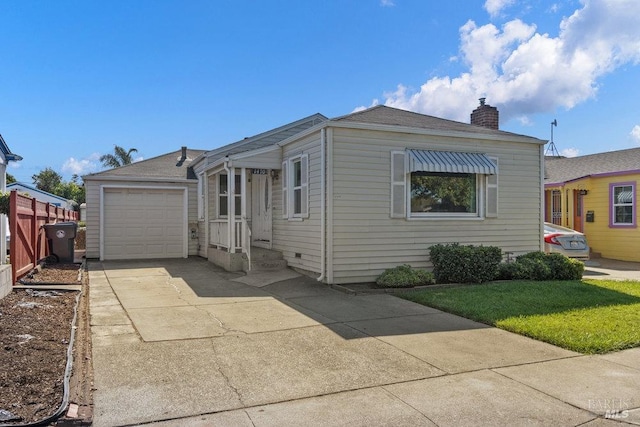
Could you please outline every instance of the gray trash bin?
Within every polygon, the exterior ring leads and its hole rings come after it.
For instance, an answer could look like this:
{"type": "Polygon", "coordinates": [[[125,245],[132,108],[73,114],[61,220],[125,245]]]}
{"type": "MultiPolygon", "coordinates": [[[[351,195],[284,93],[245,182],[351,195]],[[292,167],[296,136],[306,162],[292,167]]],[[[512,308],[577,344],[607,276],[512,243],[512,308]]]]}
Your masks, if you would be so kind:
{"type": "Polygon", "coordinates": [[[76,236],[77,226],[77,222],[60,222],[53,224],[44,224],[45,234],[48,240],[50,254],[55,255],[58,259],[59,262],[74,262],[74,241],[76,236]]]}

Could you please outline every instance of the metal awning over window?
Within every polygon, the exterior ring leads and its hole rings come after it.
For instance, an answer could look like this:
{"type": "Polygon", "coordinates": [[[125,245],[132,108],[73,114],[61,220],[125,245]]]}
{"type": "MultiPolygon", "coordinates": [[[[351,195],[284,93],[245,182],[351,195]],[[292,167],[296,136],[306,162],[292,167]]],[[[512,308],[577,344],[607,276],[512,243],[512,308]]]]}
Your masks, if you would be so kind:
{"type": "Polygon", "coordinates": [[[617,196],[618,199],[617,203],[620,204],[629,204],[633,203],[633,192],[631,191],[621,191],[617,196]]]}
{"type": "Polygon", "coordinates": [[[434,172],[457,173],[468,173],[492,175],[496,175],[498,171],[497,165],[486,155],[481,153],[473,153],[442,151],[421,150],[406,150],[409,154],[409,172],[434,172]]]}

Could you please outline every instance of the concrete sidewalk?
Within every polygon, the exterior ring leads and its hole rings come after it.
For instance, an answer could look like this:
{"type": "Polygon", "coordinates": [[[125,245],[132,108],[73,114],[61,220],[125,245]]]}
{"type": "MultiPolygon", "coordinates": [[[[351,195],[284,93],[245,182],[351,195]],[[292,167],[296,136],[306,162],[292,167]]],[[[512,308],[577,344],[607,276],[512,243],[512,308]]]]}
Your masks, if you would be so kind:
{"type": "Polygon", "coordinates": [[[602,356],[584,356],[387,295],[349,296],[289,271],[283,276],[271,273],[252,277],[223,271],[202,259],[180,260],[89,263],[94,378],[94,425],[98,427],[150,423],[163,426],[184,425],[198,426],[367,425],[618,425],[607,417],[640,424],[640,348],[602,356]]]}

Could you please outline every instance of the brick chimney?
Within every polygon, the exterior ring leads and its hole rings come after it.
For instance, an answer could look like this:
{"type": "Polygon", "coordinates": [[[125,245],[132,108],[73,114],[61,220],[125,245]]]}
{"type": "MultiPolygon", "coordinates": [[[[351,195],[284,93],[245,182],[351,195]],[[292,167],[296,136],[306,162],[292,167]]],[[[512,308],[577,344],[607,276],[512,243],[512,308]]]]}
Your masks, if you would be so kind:
{"type": "Polygon", "coordinates": [[[479,99],[481,105],[473,111],[470,116],[471,124],[497,130],[499,129],[499,113],[496,107],[485,104],[486,98],[483,97],[479,99]]]}

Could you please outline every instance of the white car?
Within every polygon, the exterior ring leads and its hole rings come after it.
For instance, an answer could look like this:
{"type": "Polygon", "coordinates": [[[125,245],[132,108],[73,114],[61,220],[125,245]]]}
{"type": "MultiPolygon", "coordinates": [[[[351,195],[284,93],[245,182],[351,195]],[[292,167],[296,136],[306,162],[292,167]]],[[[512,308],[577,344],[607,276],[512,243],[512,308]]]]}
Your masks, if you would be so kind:
{"type": "Polygon", "coordinates": [[[590,249],[583,233],[564,227],[550,223],[544,222],[544,245],[546,254],[554,252],[562,254],[568,257],[586,260],[588,260],[590,255],[590,249]]]}

